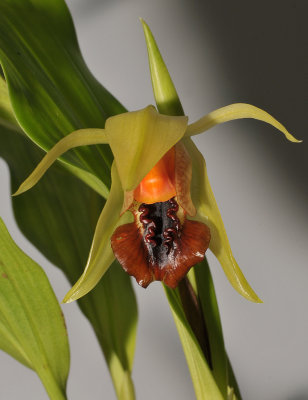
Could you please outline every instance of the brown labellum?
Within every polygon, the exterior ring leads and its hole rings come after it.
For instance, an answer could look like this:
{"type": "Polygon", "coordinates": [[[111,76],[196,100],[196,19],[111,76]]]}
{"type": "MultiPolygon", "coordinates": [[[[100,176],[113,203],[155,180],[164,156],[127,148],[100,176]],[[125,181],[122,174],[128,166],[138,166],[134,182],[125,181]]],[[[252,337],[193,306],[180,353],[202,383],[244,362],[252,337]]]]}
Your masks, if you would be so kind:
{"type": "Polygon", "coordinates": [[[141,286],[146,287],[154,280],[162,281],[171,288],[175,288],[192,266],[202,261],[210,241],[210,231],[206,225],[197,221],[193,221],[185,219],[185,212],[178,204],[175,197],[167,201],[151,204],[142,204],[133,211],[136,222],[118,227],[111,238],[111,246],[116,257],[126,272],[134,277],[141,286]]]}

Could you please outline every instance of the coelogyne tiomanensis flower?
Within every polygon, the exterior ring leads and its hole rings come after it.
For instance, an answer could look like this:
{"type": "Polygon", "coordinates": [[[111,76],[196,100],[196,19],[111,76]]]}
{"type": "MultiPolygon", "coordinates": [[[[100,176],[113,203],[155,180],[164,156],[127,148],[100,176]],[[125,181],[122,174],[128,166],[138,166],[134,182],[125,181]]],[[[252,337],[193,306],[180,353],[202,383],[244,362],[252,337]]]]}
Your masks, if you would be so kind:
{"type": "Polygon", "coordinates": [[[242,118],[254,118],[269,123],[282,132],[289,141],[298,142],[280,123],[263,110],[247,104],[234,104],[214,111],[192,124],[188,125],[188,118],[184,116],[169,116],[159,114],[153,106],[149,106],[142,110],[113,116],[106,121],[105,129],[84,129],[73,132],[62,139],[49,151],[37,167],[15,193],[20,194],[33,186],[56,159],[69,149],[77,146],[104,143],[109,143],[114,156],[114,162],[112,166],[112,183],[109,196],[98,220],[86,268],[79,280],[65,297],[64,301],[72,301],[84,295],[94,287],[116,257],[125,270],[136,278],[137,282],[144,287],[154,280],[161,280],[174,289],[191,267],[203,259],[208,246],[218,259],[229,281],[238,292],[251,301],[259,302],[260,300],[248,283],[234,259],[219,211],[207,177],[206,167],[203,157],[189,136],[201,133],[219,123],[242,118]]]}
{"type": "Polygon", "coordinates": [[[196,213],[190,194],[190,188],[192,169],[190,157],[184,145],[180,142],[171,148],[155,165],[134,190],[125,194],[125,207],[123,211],[130,210],[134,216],[134,222],[119,226],[111,237],[111,246],[116,257],[126,272],[134,276],[139,284],[144,287],[154,280],[160,280],[174,289],[192,266],[203,260],[210,241],[210,230],[204,223],[187,219],[186,215],[193,217],[196,213]]]}

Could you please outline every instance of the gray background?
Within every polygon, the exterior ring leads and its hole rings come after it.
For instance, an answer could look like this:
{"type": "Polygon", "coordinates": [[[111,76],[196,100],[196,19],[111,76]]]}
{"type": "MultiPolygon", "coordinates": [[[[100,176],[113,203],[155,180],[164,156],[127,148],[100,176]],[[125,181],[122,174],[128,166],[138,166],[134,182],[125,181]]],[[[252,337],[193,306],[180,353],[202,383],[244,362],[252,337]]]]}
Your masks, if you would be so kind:
{"type": "MultiPolygon", "coordinates": [[[[262,123],[251,120],[232,122],[215,128],[196,139],[206,159],[211,183],[223,217],[234,254],[248,280],[265,303],[260,305],[250,303],[238,295],[231,287],[213,255],[208,256],[215,283],[221,313],[226,345],[245,400],[308,400],[308,352],[307,291],[308,283],[307,252],[307,142],[299,145],[289,143],[275,130],[262,123]]],[[[307,1],[246,1],[215,0],[210,1],[140,0],[68,0],[84,57],[96,77],[130,110],[139,109],[154,102],[151,87],[143,33],[137,17],[142,16],[151,27],[176,85],[186,113],[191,121],[216,108],[235,102],[247,102],[265,109],[282,122],[299,138],[307,138],[307,1]]],[[[135,286],[138,299],[140,317],[134,373],[138,399],[194,399],[194,392],[171,315],[160,284],[154,283],[146,290],[135,286]]],[[[91,328],[74,303],[63,307],[70,337],[72,362],[68,388],[69,398],[73,400],[96,399],[115,399],[108,372],[91,328]]],[[[1,352],[0,359],[0,399],[11,400],[21,399],[42,400],[48,399],[35,374],[1,352]]],[[[61,272],[55,268],[20,234],[13,218],[9,195],[9,175],[5,163],[0,159],[0,212],[17,244],[45,268],[58,297],[62,299],[69,287],[61,272]]]]}

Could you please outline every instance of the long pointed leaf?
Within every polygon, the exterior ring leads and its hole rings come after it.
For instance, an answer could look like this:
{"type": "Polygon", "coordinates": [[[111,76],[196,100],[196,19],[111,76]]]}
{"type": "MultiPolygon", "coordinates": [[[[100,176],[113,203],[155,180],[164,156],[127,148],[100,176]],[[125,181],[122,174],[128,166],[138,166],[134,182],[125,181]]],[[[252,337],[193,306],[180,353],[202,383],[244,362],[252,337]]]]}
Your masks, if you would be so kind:
{"type": "MultiPolygon", "coordinates": [[[[49,260],[62,269],[71,283],[75,283],[82,272],[86,262],[96,222],[104,203],[103,199],[92,190],[70,174],[57,162],[46,174],[39,184],[29,192],[13,198],[14,213],[18,224],[24,234],[49,260]]],[[[130,394],[132,385],[130,381],[134,351],[137,317],[137,311],[136,302],[130,279],[119,266],[115,264],[109,270],[94,290],[78,302],[81,309],[92,325],[105,355],[116,389],[119,399],[126,399],[121,394],[122,386],[129,384],[130,394]]],[[[37,148],[25,137],[13,131],[0,128],[0,156],[6,160],[10,168],[12,188],[15,191],[23,176],[30,172],[42,157],[43,152],[37,148]]]]}
{"type": "Polygon", "coordinates": [[[210,346],[211,361],[214,377],[220,390],[226,398],[227,394],[228,379],[227,364],[227,360],[225,351],[223,335],[218,306],[214,287],[210,270],[206,258],[203,262],[197,265],[191,270],[190,275],[194,276],[195,283],[194,287],[200,303],[207,329],[210,346]]]}
{"type": "Polygon", "coordinates": [[[66,400],[65,388],[69,369],[69,351],[66,328],[63,322],[63,316],[55,296],[44,272],[38,265],[19,249],[10,236],[1,218],[0,219],[0,348],[7,352],[19,361],[36,371],[52,400],[66,400]]]}
{"type": "MultiPolygon", "coordinates": [[[[9,98],[7,86],[5,81],[2,77],[1,73],[0,74],[0,124],[3,126],[11,127],[11,126],[16,124],[16,120],[13,112],[9,98]]],[[[2,72],[1,68],[0,69],[0,73],[1,71],[2,72]]]]}
{"type": "Polygon", "coordinates": [[[235,377],[231,363],[228,357],[227,359],[228,377],[229,387],[233,389],[235,398],[235,400],[242,400],[241,394],[239,389],[238,384],[235,377]]]}
{"type": "Polygon", "coordinates": [[[206,258],[204,261],[196,266],[189,272],[188,277],[199,300],[206,325],[207,328],[211,354],[210,355],[213,374],[218,386],[226,398],[231,388],[237,397],[231,397],[229,398],[241,400],[241,397],[238,385],[229,359],[225,351],[222,328],[218,306],[215,291],[214,285],[209,267],[206,258]]]}
{"type": "MultiPolygon", "coordinates": [[[[125,111],[124,107],[99,84],[89,71],[81,56],[70,14],[63,0],[3,0],[0,5],[0,59],[9,87],[10,97],[17,120],[31,139],[46,150],[67,134],[79,128],[103,128],[107,117],[125,111]]],[[[63,270],[71,283],[75,282],[83,270],[97,218],[104,202],[91,190],[67,174],[65,170],[55,164],[37,188],[27,194],[13,200],[16,219],[23,232],[42,252],[49,259],[63,270]]],[[[106,357],[119,399],[134,398],[130,374],[133,360],[137,314],[136,302],[129,277],[114,265],[91,294],[79,302],[80,307],[92,324],[106,357]],[[110,287],[107,278],[114,282],[113,275],[117,284],[110,287]]],[[[71,163],[68,169],[106,198],[110,182],[110,170],[112,155],[108,145],[80,149],[64,159],[71,163]]],[[[0,154],[9,164],[13,190],[33,170],[43,154],[12,131],[0,131],[0,154]]]]}
{"type": "MultiPolygon", "coordinates": [[[[25,134],[21,128],[19,127],[13,111],[8,92],[7,84],[0,73],[0,124],[1,126],[18,132],[23,135],[25,134]]],[[[108,189],[104,183],[96,176],[89,172],[81,168],[77,167],[63,161],[63,164],[67,170],[68,170],[84,182],[93,189],[105,199],[108,195],[108,189]]],[[[88,129],[91,131],[98,131],[95,129],[88,129]]],[[[0,71],[2,74],[2,70],[0,67],[0,71]]]]}
{"type": "MultiPolygon", "coordinates": [[[[17,120],[29,137],[46,151],[65,135],[80,128],[103,128],[107,117],[125,111],[124,107],[107,91],[96,80],[88,69],[81,55],[71,17],[63,0],[2,0],[0,4],[0,61],[8,84],[11,101],[17,120]]],[[[94,174],[102,180],[106,186],[110,186],[110,168],[112,160],[112,155],[108,145],[95,146],[78,149],[63,158],[74,165],[94,174]]]]}
{"type": "Polygon", "coordinates": [[[205,359],[201,349],[195,337],[185,316],[178,291],[165,287],[165,289],[169,303],[181,341],[191,375],[197,400],[211,399],[216,400],[224,400],[224,397],[221,393],[217,385],[210,369],[205,359]]]}

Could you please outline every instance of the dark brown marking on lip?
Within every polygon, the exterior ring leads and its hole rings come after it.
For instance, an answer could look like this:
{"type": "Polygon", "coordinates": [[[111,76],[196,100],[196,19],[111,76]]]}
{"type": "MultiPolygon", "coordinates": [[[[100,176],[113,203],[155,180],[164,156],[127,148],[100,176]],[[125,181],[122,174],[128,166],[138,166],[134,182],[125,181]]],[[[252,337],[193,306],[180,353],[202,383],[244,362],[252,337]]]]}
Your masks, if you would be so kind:
{"type": "Polygon", "coordinates": [[[111,238],[111,245],[116,257],[126,272],[135,277],[140,286],[146,287],[154,280],[164,281],[170,288],[175,288],[179,282],[187,273],[192,266],[202,261],[210,240],[210,231],[206,225],[197,221],[184,220],[182,225],[178,216],[179,206],[176,200],[173,198],[168,201],[151,204],[140,204],[138,212],[134,210],[135,222],[118,227],[111,238]]]}

